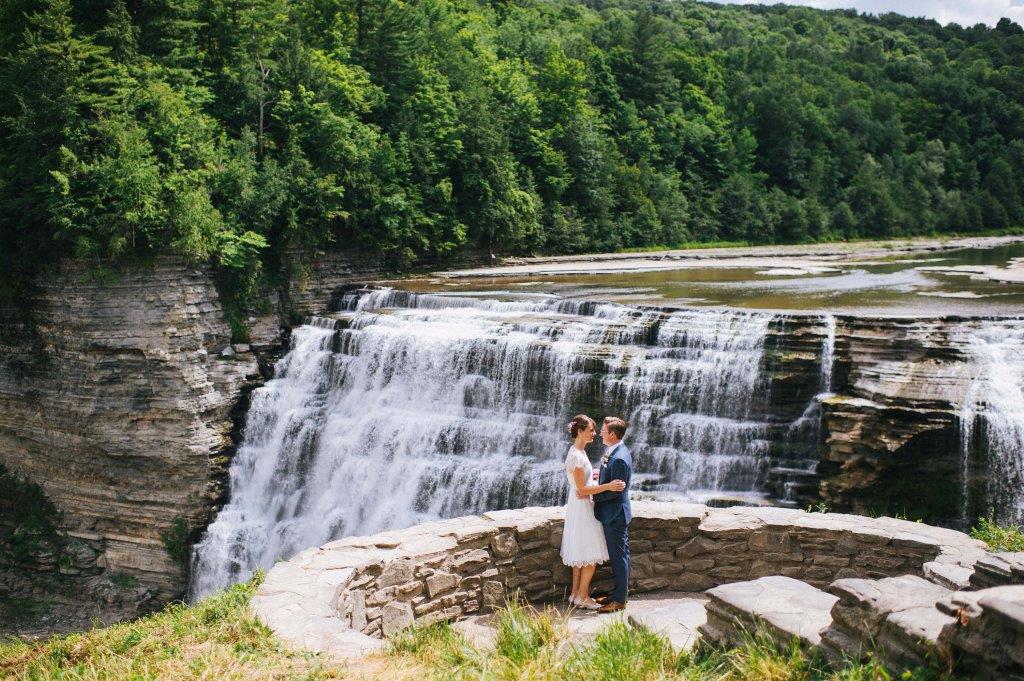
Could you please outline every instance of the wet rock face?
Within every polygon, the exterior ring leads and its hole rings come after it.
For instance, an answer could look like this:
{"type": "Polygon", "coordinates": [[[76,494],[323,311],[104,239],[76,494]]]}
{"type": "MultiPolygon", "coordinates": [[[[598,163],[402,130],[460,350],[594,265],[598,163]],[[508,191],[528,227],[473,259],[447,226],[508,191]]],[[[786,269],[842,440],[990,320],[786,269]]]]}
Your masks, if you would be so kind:
{"type": "Polygon", "coordinates": [[[1016,352],[1021,337],[1020,320],[950,319],[904,320],[903,319],[837,318],[834,393],[822,404],[821,496],[833,509],[865,513],[901,514],[947,525],[960,525],[973,520],[993,507],[1005,510],[1004,519],[1013,519],[1015,502],[1012,487],[1018,484],[1004,458],[1021,456],[1001,444],[992,429],[1001,427],[1006,415],[999,414],[997,381],[1002,377],[1020,384],[1022,368],[1016,352]]]}
{"type": "MultiPolygon", "coordinates": [[[[162,258],[151,265],[123,273],[114,282],[100,283],[76,266],[42,279],[35,307],[38,335],[23,327],[5,335],[0,372],[0,461],[10,472],[39,483],[61,515],[60,530],[82,547],[66,561],[63,577],[75,583],[101,575],[122,575],[116,581],[132,588],[142,587],[159,603],[181,594],[185,586],[184,566],[168,552],[167,541],[187,542],[189,532],[206,524],[216,502],[221,498],[231,446],[232,410],[260,377],[253,353],[237,345],[230,354],[230,334],[210,271],[162,258]]],[[[118,600],[102,585],[82,592],[101,601],[118,600]]]]}

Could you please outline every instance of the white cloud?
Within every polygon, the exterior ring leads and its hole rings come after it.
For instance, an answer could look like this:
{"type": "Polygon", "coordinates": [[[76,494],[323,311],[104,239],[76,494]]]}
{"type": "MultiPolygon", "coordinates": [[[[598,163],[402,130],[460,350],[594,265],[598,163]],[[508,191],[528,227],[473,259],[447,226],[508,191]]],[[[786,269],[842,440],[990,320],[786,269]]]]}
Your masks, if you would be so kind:
{"type": "MultiPolygon", "coordinates": [[[[805,5],[822,9],[853,8],[859,11],[876,14],[895,12],[906,16],[932,18],[943,24],[953,22],[966,26],[983,23],[993,26],[1001,17],[1007,17],[1019,24],[1024,25],[1024,0],[962,0],[958,1],[942,0],[788,0],[786,4],[805,5]]],[[[712,0],[734,4],[756,4],[746,0],[712,0]]],[[[761,0],[765,4],[771,4],[771,0],[761,0]]]]}

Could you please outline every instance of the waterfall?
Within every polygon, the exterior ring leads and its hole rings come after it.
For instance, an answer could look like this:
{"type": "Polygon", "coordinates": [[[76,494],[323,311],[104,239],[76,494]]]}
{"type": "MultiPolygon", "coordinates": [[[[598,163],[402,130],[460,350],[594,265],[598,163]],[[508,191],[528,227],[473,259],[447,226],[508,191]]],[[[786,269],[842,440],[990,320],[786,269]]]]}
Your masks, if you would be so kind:
{"type": "Polygon", "coordinates": [[[800,416],[789,424],[784,441],[791,453],[784,465],[769,470],[768,486],[777,497],[780,505],[792,507],[806,506],[808,502],[818,497],[818,485],[817,470],[822,442],[822,400],[832,395],[833,371],[836,334],[836,318],[829,313],[821,316],[823,331],[819,359],[818,392],[807,404],[800,416]]]}
{"type": "Polygon", "coordinates": [[[289,352],[276,364],[274,379],[253,393],[242,443],[230,469],[230,499],[195,549],[191,595],[197,597],[247,577],[253,569],[339,536],[368,533],[491,509],[564,502],[565,488],[562,464],[569,441],[564,428],[572,414],[623,415],[631,425],[626,437],[637,463],[634,487],[657,494],[700,500],[717,491],[751,492],[764,480],[770,423],[764,407],[767,387],[761,369],[765,338],[774,314],[717,309],[671,311],[566,300],[547,296],[507,301],[377,290],[347,294],[335,319],[313,319],[293,331],[289,352]]]}
{"type": "MultiPolygon", "coordinates": [[[[969,373],[969,386],[962,399],[959,416],[962,469],[964,478],[962,504],[965,517],[970,507],[968,479],[973,457],[983,455],[986,469],[985,494],[989,506],[996,511],[996,518],[1002,522],[1024,523],[1024,331],[1019,320],[987,320],[982,326],[963,331],[958,340],[965,348],[969,373]]],[[[964,517],[968,524],[976,519],[964,517]]]]}
{"type": "Polygon", "coordinates": [[[823,319],[826,331],[822,346],[820,366],[820,392],[824,395],[830,394],[832,389],[832,380],[836,334],[836,318],[832,315],[824,315],[823,319]]]}

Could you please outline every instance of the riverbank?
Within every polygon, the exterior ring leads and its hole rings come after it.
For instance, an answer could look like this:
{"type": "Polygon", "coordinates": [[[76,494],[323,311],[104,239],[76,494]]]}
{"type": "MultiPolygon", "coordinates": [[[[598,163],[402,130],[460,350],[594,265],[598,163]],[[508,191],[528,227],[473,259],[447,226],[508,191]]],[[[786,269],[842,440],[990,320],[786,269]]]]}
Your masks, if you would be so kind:
{"type": "Polygon", "coordinates": [[[838,242],[809,244],[671,249],[642,252],[624,252],[519,258],[506,258],[501,266],[455,270],[437,273],[444,278],[495,277],[512,277],[542,274],[565,274],[666,269],[729,267],[770,267],[785,258],[788,267],[820,267],[820,261],[833,262],[851,258],[879,258],[918,253],[933,253],[967,249],[987,249],[1014,244],[1024,243],[1024,235],[999,236],[944,238],[920,238],[893,240],[838,242]]]}
{"type": "Polygon", "coordinates": [[[508,259],[497,267],[474,267],[377,282],[383,285],[418,292],[522,300],[549,296],[635,305],[744,308],[780,312],[805,312],[873,317],[1019,317],[1024,307],[1024,236],[993,236],[951,239],[927,239],[776,246],[756,246],[508,259]]]}

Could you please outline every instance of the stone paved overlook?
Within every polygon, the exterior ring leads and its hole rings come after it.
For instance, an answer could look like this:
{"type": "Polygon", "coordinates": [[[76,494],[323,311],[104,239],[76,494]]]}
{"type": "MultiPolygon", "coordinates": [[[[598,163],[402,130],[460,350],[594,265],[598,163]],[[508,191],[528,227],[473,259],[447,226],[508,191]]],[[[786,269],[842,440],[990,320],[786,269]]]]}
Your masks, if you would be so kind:
{"type": "MultiPolygon", "coordinates": [[[[893,666],[947,651],[961,640],[978,647],[973,633],[957,629],[969,620],[952,616],[960,608],[1015,647],[1024,644],[1015,637],[1022,621],[1013,619],[1024,605],[1023,586],[986,600],[984,592],[953,592],[939,575],[971,574],[976,561],[990,557],[983,544],[957,531],[889,518],[809,513],[792,509],[741,507],[718,509],[687,503],[636,502],[631,530],[634,596],[625,614],[635,626],[663,627],[670,638],[684,630],[686,641],[698,627],[705,637],[726,641],[736,639],[742,627],[766,625],[780,640],[796,636],[807,644],[854,655],[876,646],[893,666]],[[699,592],[709,590],[706,623],[702,598],[679,599],[679,592],[699,592]],[[656,609],[657,592],[666,594],[659,618],[646,615],[656,609]]],[[[356,657],[380,648],[383,639],[410,625],[479,617],[516,592],[535,602],[563,599],[571,574],[559,561],[562,508],[524,508],[435,522],[367,537],[350,537],[314,547],[272,567],[251,604],[254,612],[288,643],[339,657],[356,657]]],[[[976,649],[971,652],[975,667],[1019,665],[1021,651],[1015,648],[994,662],[976,649]]],[[[609,576],[599,570],[597,586],[609,576]]]]}

